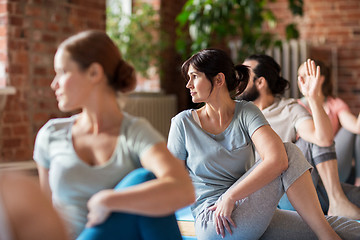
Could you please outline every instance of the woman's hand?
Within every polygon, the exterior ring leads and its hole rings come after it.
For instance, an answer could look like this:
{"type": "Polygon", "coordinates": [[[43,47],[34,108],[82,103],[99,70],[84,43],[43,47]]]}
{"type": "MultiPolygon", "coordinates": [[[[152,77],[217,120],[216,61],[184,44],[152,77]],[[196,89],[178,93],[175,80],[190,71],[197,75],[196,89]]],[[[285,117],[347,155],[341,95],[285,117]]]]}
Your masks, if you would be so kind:
{"type": "Polygon", "coordinates": [[[96,225],[98,225],[102,223],[107,219],[111,212],[109,208],[105,205],[106,198],[111,194],[113,193],[113,190],[102,190],[91,197],[87,204],[89,211],[87,218],[88,216],[88,221],[86,225],[86,227],[92,227],[96,225]]]}
{"type": "Polygon", "coordinates": [[[303,76],[299,76],[298,79],[298,84],[301,92],[305,97],[316,100],[322,100],[323,96],[321,88],[324,79],[320,77],[320,68],[318,65],[316,68],[315,62],[312,60],[308,59],[304,64],[304,68],[305,68],[303,76]]]}
{"type": "Polygon", "coordinates": [[[236,201],[230,198],[225,195],[223,195],[213,206],[209,207],[209,210],[214,211],[214,221],[216,229],[217,234],[221,234],[222,237],[225,237],[225,232],[224,227],[231,235],[232,233],[231,228],[229,224],[230,222],[231,226],[236,227],[235,223],[234,222],[231,217],[235,204],[236,201]]]}

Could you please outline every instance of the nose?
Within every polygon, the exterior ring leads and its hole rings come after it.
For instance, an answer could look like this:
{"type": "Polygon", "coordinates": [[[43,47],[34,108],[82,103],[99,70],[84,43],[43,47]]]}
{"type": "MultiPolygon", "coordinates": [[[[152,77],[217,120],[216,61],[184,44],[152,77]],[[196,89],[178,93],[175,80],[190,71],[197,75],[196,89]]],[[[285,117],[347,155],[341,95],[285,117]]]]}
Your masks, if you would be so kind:
{"type": "Polygon", "coordinates": [[[193,80],[189,79],[186,85],[186,88],[190,88],[188,89],[192,88],[192,81],[193,80]]]}
{"type": "Polygon", "coordinates": [[[56,75],[53,80],[53,82],[52,80],[50,87],[51,85],[52,90],[56,90],[58,87],[58,78],[56,75]]]}

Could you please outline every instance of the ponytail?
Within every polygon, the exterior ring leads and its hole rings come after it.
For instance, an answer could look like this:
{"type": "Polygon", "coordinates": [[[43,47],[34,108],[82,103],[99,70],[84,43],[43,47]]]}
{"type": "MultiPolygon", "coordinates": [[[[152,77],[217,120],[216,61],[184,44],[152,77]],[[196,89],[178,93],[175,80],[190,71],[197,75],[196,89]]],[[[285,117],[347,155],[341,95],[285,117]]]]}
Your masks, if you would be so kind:
{"type": "Polygon", "coordinates": [[[245,89],[248,83],[250,75],[249,68],[246,66],[241,64],[235,66],[235,75],[234,79],[233,86],[228,86],[228,90],[232,93],[230,97],[235,98],[241,94],[245,89]]]}

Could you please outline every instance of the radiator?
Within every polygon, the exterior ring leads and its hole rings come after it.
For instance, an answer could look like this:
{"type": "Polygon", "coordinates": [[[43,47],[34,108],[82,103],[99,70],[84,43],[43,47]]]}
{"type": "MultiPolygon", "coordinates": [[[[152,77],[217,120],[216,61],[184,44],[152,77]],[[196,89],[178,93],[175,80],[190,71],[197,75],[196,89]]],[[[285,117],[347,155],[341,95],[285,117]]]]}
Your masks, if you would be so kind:
{"type": "Polygon", "coordinates": [[[333,93],[336,97],[337,93],[338,75],[337,48],[336,46],[328,45],[319,45],[321,46],[307,44],[305,40],[292,40],[288,42],[286,41],[283,42],[281,47],[274,48],[265,52],[272,57],[279,63],[282,68],[282,76],[290,82],[290,88],[285,92],[285,96],[289,97],[298,98],[302,96],[298,89],[297,80],[297,72],[298,68],[307,58],[319,60],[329,67],[331,74],[331,80],[333,83],[333,93]]]}
{"type": "Polygon", "coordinates": [[[286,41],[282,42],[282,46],[271,49],[265,52],[266,54],[272,56],[281,67],[282,69],[282,77],[286,79],[290,82],[290,88],[286,90],[285,95],[287,97],[298,98],[300,97],[300,93],[298,89],[297,80],[298,76],[297,71],[300,65],[307,60],[309,54],[308,50],[308,46],[305,41],[297,40],[292,40],[288,42],[286,41]]]}
{"type": "Polygon", "coordinates": [[[125,101],[123,109],[126,112],[132,115],[146,118],[163,136],[167,139],[169,129],[170,129],[171,118],[177,114],[177,100],[175,95],[168,95],[160,93],[134,93],[129,95],[125,101]]]}

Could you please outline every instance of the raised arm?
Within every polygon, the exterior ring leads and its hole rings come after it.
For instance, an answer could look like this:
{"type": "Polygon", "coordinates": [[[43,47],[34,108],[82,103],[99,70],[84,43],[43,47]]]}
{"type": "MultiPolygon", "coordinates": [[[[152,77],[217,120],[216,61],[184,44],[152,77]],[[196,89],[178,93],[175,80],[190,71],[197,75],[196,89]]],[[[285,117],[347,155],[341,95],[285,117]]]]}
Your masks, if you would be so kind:
{"type": "Polygon", "coordinates": [[[355,117],[357,116],[353,115],[350,111],[343,111],[339,113],[338,117],[342,127],[343,127],[347,130],[355,134],[360,134],[360,112],[357,118],[355,117]]]}
{"type": "Polygon", "coordinates": [[[309,59],[304,63],[305,71],[305,76],[299,76],[298,81],[300,90],[307,100],[312,113],[313,119],[312,121],[310,120],[303,121],[298,127],[297,131],[299,135],[307,141],[311,142],[320,146],[328,146],[332,144],[334,137],[332,127],[330,120],[325,111],[323,107],[324,97],[321,91],[321,87],[323,79],[320,78],[320,66],[316,67],[314,61],[309,59]]]}

